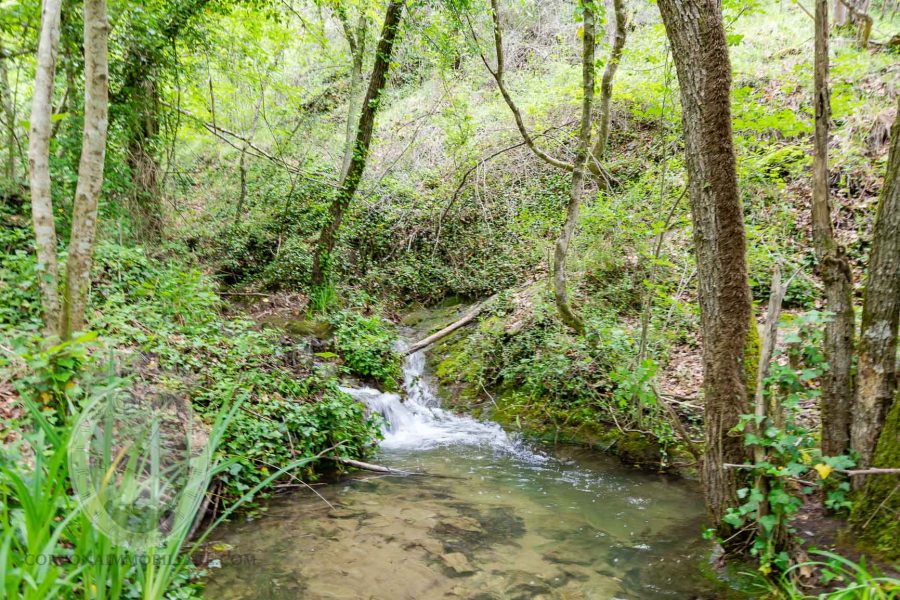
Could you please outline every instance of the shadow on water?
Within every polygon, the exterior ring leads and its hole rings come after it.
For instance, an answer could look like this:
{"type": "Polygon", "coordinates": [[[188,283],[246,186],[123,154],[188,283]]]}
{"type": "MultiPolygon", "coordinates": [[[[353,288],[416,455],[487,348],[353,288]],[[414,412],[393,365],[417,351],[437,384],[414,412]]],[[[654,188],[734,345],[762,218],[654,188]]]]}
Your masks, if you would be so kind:
{"type": "Polygon", "coordinates": [[[208,597],[228,599],[325,598],[417,599],[424,598],[509,599],[716,598],[720,590],[701,574],[712,548],[700,538],[704,523],[703,501],[694,483],[628,470],[614,459],[577,448],[545,450],[523,444],[492,423],[480,422],[441,410],[423,377],[424,357],[414,354],[405,365],[406,398],[373,390],[346,390],[385,416],[389,424],[377,462],[433,476],[399,477],[366,474],[317,490],[334,506],[333,510],[312,493],[299,493],[272,501],[263,519],[232,523],[217,531],[210,547],[208,597]]]}

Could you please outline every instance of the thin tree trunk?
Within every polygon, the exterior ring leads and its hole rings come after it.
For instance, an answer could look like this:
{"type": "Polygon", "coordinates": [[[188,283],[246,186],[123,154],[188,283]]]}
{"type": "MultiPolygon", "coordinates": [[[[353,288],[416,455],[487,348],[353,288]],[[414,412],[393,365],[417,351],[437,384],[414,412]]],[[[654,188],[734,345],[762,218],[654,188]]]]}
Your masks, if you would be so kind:
{"type": "Polygon", "coordinates": [[[611,109],[611,102],[613,81],[622,56],[626,41],[627,21],[627,14],[623,0],[613,0],[615,24],[615,32],[612,50],[605,67],[601,82],[599,110],[598,136],[592,152],[594,160],[601,160],[605,154],[608,143],[611,109]]]}
{"type": "Polygon", "coordinates": [[[10,60],[4,56],[0,60],[0,97],[6,128],[7,159],[4,171],[5,178],[8,180],[10,187],[14,184],[16,177],[16,160],[15,149],[16,145],[15,132],[15,123],[16,117],[12,94],[9,83],[7,60],[10,60]]]}
{"type": "Polygon", "coordinates": [[[399,30],[404,4],[403,0],[392,0],[388,6],[368,88],[357,128],[352,159],[345,178],[330,207],[327,221],[320,234],[313,260],[312,279],[313,286],[320,286],[324,283],[335,241],[342,219],[356,192],[365,169],[373,133],[374,121],[387,80],[392,53],[399,30]]]}
{"type": "Polygon", "coordinates": [[[241,150],[239,162],[240,189],[238,201],[236,207],[234,221],[234,225],[238,225],[240,223],[243,212],[243,206],[245,202],[247,194],[247,181],[246,158],[247,148],[246,144],[241,150]]]}
{"type": "Polygon", "coordinates": [[[348,115],[345,134],[345,148],[341,171],[341,182],[345,178],[348,172],[353,154],[356,131],[362,104],[363,72],[366,44],[368,21],[363,10],[360,10],[357,26],[354,32],[344,13],[339,13],[351,53],[351,77],[348,104],[348,115]]]}
{"type": "MultiPolygon", "coordinates": [[[[593,102],[595,38],[587,33],[595,34],[595,18],[592,5],[584,5],[583,88],[582,118],[580,124],[575,160],[570,163],[556,158],[539,148],[525,125],[521,112],[507,89],[504,81],[505,65],[502,28],[498,0],[491,0],[494,41],[497,64],[496,69],[492,68],[484,54],[480,57],[497,84],[505,102],[512,113],[518,130],[526,146],[539,158],[552,166],[572,172],[572,181],[565,222],[556,241],[552,266],[554,294],[561,320],[578,334],[584,333],[584,324],[573,310],[568,300],[565,264],[577,223],[581,200],[583,195],[586,169],[599,176],[603,172],[597,159],[605,150],[605,140],[591,151],[591,111],[593,102]],[[591,154],[595,160],[587,161],[591,154]]],[[[604,75],[601,90],[601,117],[604,138],[608,136],[610,102],[614,75],[620,59],[625,40],[626,15],[623,0],[616,0],[617,32],[614,47],[604,75]]]]}
{"type": "Polygon", "coordinates": [[[566,262],[568,252],[577,224],[581,200],[584,193],[585,170],[591,143],[592,109],[595,79],[594,70],[595,41],[596,35],[593,5],[586,1],[583,5],[582,103],[582,113],[573,171],[566,219],[555,245],[553,268],[554,296],[562,321],[578,334],[584,334],[584,324],[569,303],[567,291],[566,262]]]}
{"type": "Polygon", "coordinates": [[[49,148],[51,128],[52,96],[60,32],[61,0],[44,0],[36,69],[33,101],[31,114],[28,159],[30,174],[32,214],[37,253],[37,266],[41,295],[45,334],[50,335],[56,334],[60,319],[60,302],[58,292],[57,242],[51,196],[51,183],[49,167],[49,148]]]}
{"type": "Polygon", "coordinates": [[[745,352],[751,320],[751,301],[745,257],[745,236],[741,201],[738,191],[730,112],[731,68],[720,6],[716,0],[659,0],[660,11],[671,46],[680,84],[689,193],[694,225],[694,243],[698,271],[703,347],[706,442],[705,456],[701,470],[708,510],[721,536],[732,532],[722,521],[727,509],[737,501],[738,477],[734,470],[725,468],[724,463],[741,463],[747,455],[740,436],[730,434],[741,415],[748,412],[745,352]]]}
{"type": "MultiPolygon", "coordinates": [[[[248,143],[246,142],[242,145],[239,163],[240,183],[240,193],[235,213],[235,219],[234,224],[236,225],[240,222],[243,212],[243,208],[248,192],[246,158],[248,147],[248,143]]],[[[247,140],[252,140],[257,131],[262,104],[265,96],[265,82],[263,82],[259,98],[256,103],[255,110],[250,130],[247,136],[247,140]]]]}
{"type": "Polygon", "coordinates": [[[870,466],[877,441],[883,427],[886,413],[895,396],[897,384],[896,369],[898,322],[900,315],[900,101],[898,101],[898,114],[892,129],[889,157],[875,223],[864,302],[857,372],[857,393],[853,411],[852,446],[860,455],[859,469],[870,466]]]}
{"type": "Polygon", "coordinates": [[[848,25],[849,12],[841,0],[834,0],[834,26],[841,27],[848,25]]]}
{"type": "Polygon", "coordinates": [[[109,80],[108,57],[108,37],[109,29],[106,0],[84,0],[84,31],[85,83],[84,124],[82,147],[76,191],[73,207],[73,217],[66,271],[66,289],[60,330],[63,338],[67,339],[75,332],[83,330],[88,295],[99,198],[102,189],[108,122],[108,90],[109,80]]]}
{"type": "Polygon", "coordinates": [[[134,203],[132,213],[142,238],[152,241],[161,238],[164,218],[160,194],[159,177],[160,166],[154,146],[159,130],[159,101],[157,87],[153,80],[138,80],[134,84],[140,91],[132,92],[130,111],[134,112],[128,144],[128,163],[131,170],[134,203]]]}
{"type": "Polygon", "coordinates": [[[852,397],[851,365],[853,352],[854,318],[852,303],[852,276],[847,258],[835,239],[832,226],[828,171],[828,146],[830,111],[828,80],[828,0],[815,0],[815,44],[814,99],[815,120],[813,172],[812,217],[813,240],[826,295],[826,309],[833,314],[825,329],[824,352],[829,368],[823,378],[821,405],[822,451],[827,457],[845,453],[849,443],[850,421],[850,405],[852,397]]]}

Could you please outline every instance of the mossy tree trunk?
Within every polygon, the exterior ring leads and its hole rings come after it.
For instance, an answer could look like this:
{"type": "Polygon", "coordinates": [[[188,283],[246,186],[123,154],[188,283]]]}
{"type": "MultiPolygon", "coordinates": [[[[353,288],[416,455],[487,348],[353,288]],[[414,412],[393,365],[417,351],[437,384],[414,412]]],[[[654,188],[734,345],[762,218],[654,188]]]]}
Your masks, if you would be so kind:
{"type": "Polygon", "coordinates": [[[594,56],[596,35],[594,9],[591,2],[584,2],[583,7],[582,102],[582,111],[568,203],[565,222],[556,241],[553,268],[554,295],[562,321],[578,334],[584,334],[584,323],[571,307],[567,291],[566,262],[569,248],[577,226],[579,212],[584,190],[586,168],[591,141],[592,110],[595,80],[594,56]]]}
{"type": "MultiPolygon", "coordinates": [[[[872,465],[877,443],[886,438],[882,429],[890,404],[894,400],[897,387],[896,361],[897,353],[898,319],[900,315],[900,109],[892,130],[888,162],[876,216],[864,301],[857,371],[857,392],[853,411],[852,446],[859,454],[861,469],[872,465]]],[[[897,443],[897,429],[893,431],[894,440],[883,441],[889,445],[897,443]]],[[[880,466],[899,467],[900,463],[880,466]]],[[[854,483],[859,487],[861,480],[857,478],[854,483]]]]}
{"type": "Polygon", "coordinates": [[[725,468],[725,463],[742,463],[747,456],[741,437],[731,434],[740,417],[748,412],[747,381],[755,374],[756,364],[747,365],[746,346],[752,313],[745,254],[745,236],[742,207],[738,189],[730,110],[731,67],[720,5],[716,0],[659,0],[659,7],[671,46],[678,76],[682,104],[688,186],[694,226],[694,246],[697,259],[703,347],[706,450],[701,472],[708,509],[721,537],[731,537],[733,533],[722,520],[728,508],[736,504],[739,484],[737,470],[725,468]]]}
{"type": "Polygon", "coordinates": [[[354,151],[356,134],[356,127],[358,123],[363,99],[362,94],[364,82],[363,75],[367,39],[368,21],[365,11],[360,8],[356,26],[353,27],[345,10],[340,5],[337,11],[338,18],[341,22],[345,37],[348,43],[351,56],[350,87],[348,98],[348,111],[345,135],[345,147],[341,170],[341,182],[345,179],[349,170],[354,151]]]}
{"type": "MultiPolygon", "coordinates": [[[[854,503],[850,521],[863,543],[886,559],[894,561],[900,560],[900,546],[897,542],[900,532],[900,475],[892,474],[874,474],[866,477],[865,485],[854,503]]],[[[900,467],[900,397],[895,397],[892,407],[883,426],[872,462],[873,467],[894,468],[900,467]]]]}
{"type": "Polygon", "coordinates": [[[335,198],[330,207],[326,223],[321,231],[313,258],[312,281],[313,286],[321,286],[325,281],[331,255],[335,245],[337,233],[344,215],[355,195],[364,172],[373,135],[374,121],[387,80],[393,49],[399,32],[404,2],[397,0],[392,0],[388,6],[367,91],[357,127],[352,159],[335,198]]]}

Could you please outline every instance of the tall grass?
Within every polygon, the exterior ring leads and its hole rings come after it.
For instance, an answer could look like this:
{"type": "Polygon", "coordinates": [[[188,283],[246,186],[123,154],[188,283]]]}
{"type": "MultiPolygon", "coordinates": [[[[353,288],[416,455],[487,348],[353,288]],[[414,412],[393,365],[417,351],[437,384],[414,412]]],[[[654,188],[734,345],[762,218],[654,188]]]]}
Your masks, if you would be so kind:
{"type": "MultiPolygon", "coordinates": [[[[116,599],[124,596],[158,600],[174,593],[181,598],[198,595],[200,586],[192,581],[196,577],[190,555],[220,523],[263,488],[282,475],[306,464],[317,457],[300,459],[276,471],[233,504],[193,542],[189,543],[191,518],[176,528],[158,545],[145,550],[118,545],[92,521],[90,510],[71,493],[68,452],[72,431],[67,426],[57,427],[34,404],[29,404],[30,430],[17,448],[4,448],[0,456],[0,566],[3,576],[0,598],[21,598],[26,599],[67,598],[116,599]]],[[[203,494],[212,478],[230,467],[234,460],[216,459],[209,469],[192,470],[186,486],[200,490],[196,495],[187,494],[189,505],[177,507],[192,517],[200,510],[203,494]]],[[[222,408],[212,426],[205,451],[212,458],[242,402],[237,400],[222,408]]]]}
{"type": "Polygon", "coordinates": [[[822,560],[809,561],[796,565],[783,574],[776,589],[772,590],[772,596],[789,600],[802,600],[814,598],[821,600],[895,600],[900,597],[900,579],[884,575],[875,567],[867,564],[864,557],[858,563],[837,554],[825,551],[815,550],[811,553],[820,556],[822,560]],[[817,595],[811,595],[799,588],[796,582],[795,571],[811,567],[821,574],[821,583],[835,587],[834,591],[822,592],[817,595]]]}

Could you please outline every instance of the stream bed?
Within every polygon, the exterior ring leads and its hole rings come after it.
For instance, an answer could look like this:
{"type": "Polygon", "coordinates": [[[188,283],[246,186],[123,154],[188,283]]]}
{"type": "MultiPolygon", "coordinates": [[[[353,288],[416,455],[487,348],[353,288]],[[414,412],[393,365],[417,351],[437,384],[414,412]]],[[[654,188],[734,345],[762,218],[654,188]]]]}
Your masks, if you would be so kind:
{"type": "Polygon", "coordinates": [[[366,388],[345,390],[385,416],[388,426],[375,463],[419,474],[402,477],[363,472],[340,482],[272,500],[264,517],[227,524],[215,532],[208,558],[207,597],[222,599],[410,599],[455,598],[475,600],[529,598],[579,599],[716,598],[717,586],[701,574],[712,547],[700,537],[704,524],[703,500],[695,483],[664,476],[637,472],[598,452],[568,447],[550,449],[521,442],[496,425],[441,410],[424,374],[424,357],[419,353],[408,358],[404,367],[405,398],[366,388]]]}

